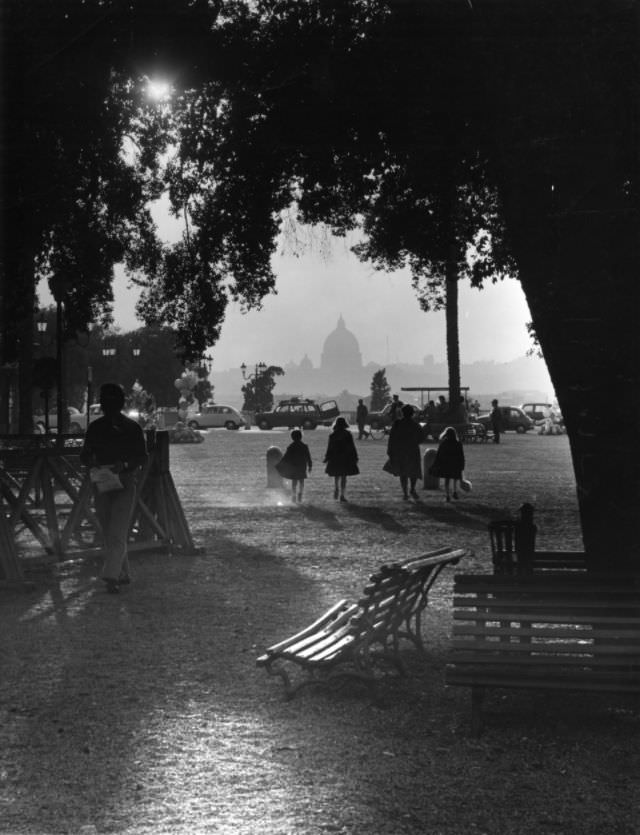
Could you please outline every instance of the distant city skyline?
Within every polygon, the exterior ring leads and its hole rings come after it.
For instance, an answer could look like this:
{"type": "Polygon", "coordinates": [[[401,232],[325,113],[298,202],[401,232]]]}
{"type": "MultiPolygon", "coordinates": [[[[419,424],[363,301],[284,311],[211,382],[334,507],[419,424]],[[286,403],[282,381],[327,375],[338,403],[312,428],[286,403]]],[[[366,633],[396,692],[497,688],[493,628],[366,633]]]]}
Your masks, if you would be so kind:
{"type": "MultiPolygon", "coordinates": [[[[388,363],[417,362],[430,355],[441,361],[446,357],[446,333],[444,311],[424,313],[420,308],[407,272],[386,274],[376,272],[349,253],[340,251],[327,262],[308,252],[298,258],[284,255],[274,256],[274,268],[277,275],[276,294],[267,296],[261,309],[243,313],[238,304],[230,304],[218,343],[210,348],[216,368],[222,370],[261,361],[279,365],[301,361],[305,354],[319,367],[324,338],[334,327],[340,315],[358,338],[364,362],[388,363]]],[[[508,279],[479,291],[462,282],[460,288],[460,344],[462,361],[508,361],[525,355],[532,345],[526,326],[531,317],[519,281],[508,279]]],[[[118,270],[114,287],[115,298],[114,313],[116,325],[126,331],[142,326],[134,312],[138,288],[129,288],[122,270],[118,270]]]]}
{"type": "MultiPolygon", "coordinates": [[[[283,365],[284,376],[276,376],[275,399],[296,395],[317,399],[337,398],[342,409],[355,410],[357,397],[369,397],[372,377],[383,364],[363,361],[358,338],[346,325],[344,318],[340,316],[335,327],[325,338],[319,364],[314,364],[306,354],[299,363],[291,362],[283,365]]],[[[509,362],[479,361],[469,364],[461,363],[461,384],[469,388],[471,397],[481,399],[486,408],[494,396],[505,398],[514,405],[530,400],[548,402],[554,399],[553,387],[544,363],[534,356],[523,356],[509,362]]],[[[448,367],[445,361],[437,361],[429,354],[421,362],[384,364],[387,380],[393,392],[401,393],[403,388],[444,387],[448,386],[448,367]]],[[[215,389],[215,401],[242,408],[242,380],[238,369],[214,370],[210,377],[215,389]]],[[[423,405],[426,394],[415,391],[402,395],[405,400],[423,405]]]]}
{"type": "MultiPolygon", "coordinates": [[[[433,356],[437,362],[446,359],[446,332],[444,311],[424,313],[420,308],[407,270],[384,274],[358,261],[349,249],[357,238],[337,239],[303,230],[294,245],[282,238],[272,261],[276,277],[276,293],[265,298],[261,309],[243,313],[238,303],[229,305],[218,343],[208,349],[214,360],[214,370],[222,371],[260,362],[282,366],[300,362],[306,354],[315,367],[319,367],[324,340],[342,315],[348,329],[357,335],[364,364],[421,363],[425,357],[433,356]]],[[[531,316],[519,281],[508,279],[497,284],[489,284],[481,291],[470,287],[467,281],[460,282],[459,314],[461,361],[468,364],[477,361],[505,362],[525,356],[532,343],[525,327],[531,316]]],[[[122,268],[116,267],[114,284],[114,318],[116,327],[125,332],[143,326],[134,313],[140,289],[130,286],[122,268]]],[[[160,201],[154,212],[160,235],[167,242],[178,240],[183,226],[167,212],[166,201],[160,201]]],[[[51,303],[50,294],[40,287],[41,303],[51,303]]]]}

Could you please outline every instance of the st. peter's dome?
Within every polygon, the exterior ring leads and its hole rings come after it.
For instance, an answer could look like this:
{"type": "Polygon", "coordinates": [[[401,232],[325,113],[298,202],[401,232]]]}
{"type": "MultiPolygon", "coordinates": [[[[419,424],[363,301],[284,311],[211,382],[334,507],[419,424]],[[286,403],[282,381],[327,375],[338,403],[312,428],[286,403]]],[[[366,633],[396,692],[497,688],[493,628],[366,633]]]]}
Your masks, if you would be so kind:
{"type": "Polygon", "coordinates": [[[353,333],[347,329],[342,316],[340,316],[335,330],[330,333],[325,340],[321,358],[321,369],[326,372],[337,373],[348,371],[361,370],[363,365],[362,357],[357,339],[353,333]]]}

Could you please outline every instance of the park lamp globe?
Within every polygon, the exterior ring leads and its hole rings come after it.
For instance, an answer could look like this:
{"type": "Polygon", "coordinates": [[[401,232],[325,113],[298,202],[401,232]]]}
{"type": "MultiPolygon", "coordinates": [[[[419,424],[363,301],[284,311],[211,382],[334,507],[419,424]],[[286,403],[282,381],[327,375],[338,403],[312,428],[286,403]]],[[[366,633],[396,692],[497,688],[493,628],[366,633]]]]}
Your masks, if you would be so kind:
{"type": "Polygon", "coordinates": [[[171,98],[173,90],[172,85],[169,81],[160,77],[149,78],[145,76],[145,85],[144,90],[147,97],[154,102],[161,103],[167,102],[171,98]]]}

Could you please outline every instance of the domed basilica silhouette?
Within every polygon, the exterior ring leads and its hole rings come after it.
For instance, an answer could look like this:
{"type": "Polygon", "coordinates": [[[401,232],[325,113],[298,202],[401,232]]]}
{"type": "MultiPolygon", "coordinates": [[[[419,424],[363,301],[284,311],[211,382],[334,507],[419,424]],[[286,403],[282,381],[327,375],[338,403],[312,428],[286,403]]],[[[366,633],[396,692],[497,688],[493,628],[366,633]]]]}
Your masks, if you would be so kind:
{"type": "Polygon", "coordinates": [[[358,341],[354,334],[347,329],[341,314],[336,327],[326,338],[321,356],[320,370],[329,375],[345,375],[350,378],[354,373],[360,374],[363,367],[362,357],[358,341]]]}

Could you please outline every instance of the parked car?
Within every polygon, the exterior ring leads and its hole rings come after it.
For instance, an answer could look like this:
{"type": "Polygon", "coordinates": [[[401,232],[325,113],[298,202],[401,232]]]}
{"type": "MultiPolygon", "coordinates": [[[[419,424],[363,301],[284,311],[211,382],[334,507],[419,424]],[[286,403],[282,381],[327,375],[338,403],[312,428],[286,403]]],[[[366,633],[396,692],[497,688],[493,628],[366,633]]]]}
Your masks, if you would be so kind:
{"type": "Polygon", "coordinates": [[[564,430],[564,420],[561,413],[558,408],[549,403],[526,403],[520,408],[532,419],[540,434],[561,434],[564,430]]]}
{"type": "Polygon", "coordinates": [[[340,413],[336,400],[331,400],[317,404],[312,400],[302,398],[281,401],[272,411],[257,412],[255,416],[255,423],[262,430],[268,430],[279,427],[295,428],[300,427],[307,430],[313,430],[319,425],[330,425],[340,413]]]}
{"type": "Polygon", "coordinates": [[[548,403],[524,403],[521,407],[524,412],[536,423],[540,421],[544,421],[550,418],[556,422],[562,422],[562,417],[559,409],[548,403]]]}
{"type": "Polygon", "coordinates": [[[245,425],[245,420],[237,410],[231,406],[218,404],[206,405],[199,412],[190,415],[187,421],[188,428],[196,429],[219,428],[225,428],[229,430],[236,430],[245,425]]]}
{"type": "MultiPolygon", "coordinates": [[[[86,412],[81,412],[77,408],[69,406],[67,410],[69,417],[68,433],[73,434],[78,434],[86,431],[87,419],[86,412]]],[[[37,433],[44,433],[46,429],[45,415],[33,415],[34,429],[37,433]]],[[[58,422],[57,410],[49,413],[48,422],[50,432],[57,432],[58,422]]]]}
{"type": "MultiPolygon", "coordinates": [[[[534,427],[534,422],[521,408],[510,406],[498,406],[501,416],[501,431],[515,431],[520,434],[524,433],[530,430],[534,427]]],[[[477,422],[481,424],[488,430],[492,430],[491,415],[488,413],[478,417],[477,422]]]]}

